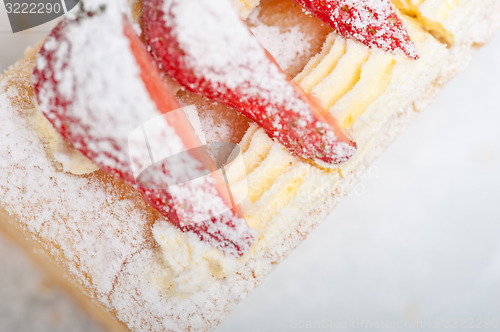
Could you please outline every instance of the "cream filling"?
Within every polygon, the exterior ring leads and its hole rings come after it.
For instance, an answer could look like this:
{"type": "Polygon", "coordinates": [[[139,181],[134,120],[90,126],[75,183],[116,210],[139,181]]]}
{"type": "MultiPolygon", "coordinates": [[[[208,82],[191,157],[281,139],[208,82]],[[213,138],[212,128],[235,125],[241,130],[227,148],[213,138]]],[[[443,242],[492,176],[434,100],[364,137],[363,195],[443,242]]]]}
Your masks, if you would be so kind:
{"type": "Polygon", "coordinates": [[[250,14],[258,5],[260,1],[261,0],[231,0],[234,6],[240,15],[241,19],[246,19],[250,14]]]}
{"type": "Polygon", "coordinates": [[[40,110],[34,109],[31,113],[31,117],[30,122],[45,143],[47,152],[50,158],[56,162],[61,167],[63,171],[78,175],[82,175],[91,173],[99,169],[94,163],[77,150],[58,133],[40,110]]]}
{"type": "Polygon", "coordinates": [[[215,280],[221,278],[230,273],[234,273],[243,262],[243,259],[231,256],[227,256],[217,249],[207,244],[203,243],[197,246],[191,246],[192,241],[200,242],[191,234],[187,233],[183,233],[174,226],[165,222],[159,222],[153,228],[153,235],[161,247],[159,254],[159,260],[164,263],[161,268],[166,270],[156,276],[155,283],[163,289],[173,295],[181,296],[202,289],[215,280]]]}
{"type": "Polygon", "coordinates": [[[330,33],[322,49],[322,51],[312,58],[301,73],[298,74],[294,79],[303,89],[305,92],[310,93],[313,88],[329,74],[335,69],[338,62],[346,53],[347,40],[338,36],[336,33],[330,33]]]}
{"type": "Polygon", "coordinates": [[[328,109],[338,100],[353,88],[359,80],[362,67],[369,57],[370,51],[366,46],[352,40],[348,40],[346,44],[346,52],[338,61],[334,67],[328,67],[323,65],[323,61],[313,72],[318,72],[318,76],[328,75],[322,79],[311,89],[310,93],[317,98],[324,109],[328,109]]]}
{"type": "Polygon", "coordinates": [[[403,13],[415,17],[425,29],[431,33],[438,40],[450,46],[454,45],[457,39],[461,39],[462,35],[467,32],[462,26],[469,25],[470,21],[481,8],[485,2],[474,0],[391,0],[398,9],[403,13]]]}

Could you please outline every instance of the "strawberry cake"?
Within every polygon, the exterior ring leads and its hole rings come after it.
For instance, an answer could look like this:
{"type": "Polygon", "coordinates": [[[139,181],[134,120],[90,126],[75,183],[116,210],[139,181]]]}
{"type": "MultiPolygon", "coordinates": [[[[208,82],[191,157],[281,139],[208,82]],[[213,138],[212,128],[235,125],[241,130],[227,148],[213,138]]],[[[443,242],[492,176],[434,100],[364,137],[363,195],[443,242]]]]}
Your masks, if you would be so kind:
{"type": "Polygon", "coordinates": [[[240,300],[263,280],[347,194],[359,177],[402,130],[425,107],[443,84],[464,67],[472,53],[489,40],[499,25],[500,4],[495,0],[427,0],[168,0],[114,1],[83,0],[79,10],[68,15],[0,79],[0,126],[3,136],[0,196],[1,229],[25,247],[37,252],[36,259],[111,331],[177,331],[214,329],[240,300]]]}

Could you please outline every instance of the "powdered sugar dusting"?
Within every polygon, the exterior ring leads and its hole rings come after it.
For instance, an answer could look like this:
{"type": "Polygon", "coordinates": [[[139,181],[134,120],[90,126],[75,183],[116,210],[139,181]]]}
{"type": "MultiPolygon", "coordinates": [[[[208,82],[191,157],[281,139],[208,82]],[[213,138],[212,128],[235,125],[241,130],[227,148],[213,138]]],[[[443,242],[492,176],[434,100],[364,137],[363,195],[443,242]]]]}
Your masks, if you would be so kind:
{"type": "Polygon", "coordinates": [[[348,38],[354,38],[371,47],[380,47],[386,51],[400,53],[414,59],[418,59],[417,51],[401,21],[397,15],[390,0],[297,0],[296,1],[317,16],[332,26],[339,33],[348,38]]]}
{"type": "Polygon", "coordinates": [[[259,24],[254,26],[251,30],[252,32],[261,44],[275,59],[280,66],[285,70],[294,65],[297,59],[302,57],[306,51],[310,47],[310,43],[306,35],[302,33],[299,27],[295,26],[290,27],[287,32],[281,32],[279,27],[275,26],[267,26],[263,24],[259,24]]]}
{"type": "Polygon", "coordinates": [[[145,35],[153,53],[163,69],[171,76],[190,89],[208,97],[221,101],[239,109],[244,114],[264,128],[269,136],[286,146],[289,151],[319,164],[327,166],[347,160],[355,152],[355,145],[347,139],[340,140],[334,131],[311,105],[309,101],[272,60],[243,23],[228,0],[151,0],[145,2],[145,35]]]}
{"type": "MultiPolygon", "coordinates": [[[[34,136],[28,123],[33,111],[32,105],[17,104],[13,108],[10,98],[17,98],[20,94],[16,88],[10,87],[7,93],[1,93],[0,100],[0,124],[3,135],[2,143],[5,149],[0,149],[1,157],[0,172],[2,207],[22,221],[21,227],[28,233],[50,246],[46,248],[48,253],[63,260],[58,262],[66,267],[74,278],[80,282],[99,299],[104,300],[113,288],[114,280],[128,256],[135,252],[136,248],[146,244],[148,230],[146,226],[159,217],[147,212],[146,204],[135,193],[129,193],[123,196],[115,189],[124,186],[99,172],[88,177],[80,177],[58,171],[46,157],[42,143],[34,136]],[[114,209],[126,212],[126,214],[115,214],[114,209]],[[131,238],[124,239],[129,234],[136,234],[131,238]],[[101,190],[95,189],[98,183],[101,190]]],[[[1,85],[0,91],[5,91],[5,83],[11,83],[5,80],[1,85]]]]}
{"type": "MultiPolygon", "coordinates": [[[[257,93],[263,93],[271,104],[282,105],[288,104],[288,108],[296,109],[305,120],[309,120],[311,114],[307,110],[307,106],[293,98],[296,92],[288,83],[286,76],[279,71],[278,67],[270,62],[265,52],[251,34],[227,0],[166,0],[163,8],[166,14],[165,21],[172,28],[180,47],[187,52],[186,60],[194,70],[197,76],[206,80],[213,84],[232,90],[238,89],[242,91],[241,98],[249,97],[257,93]],[[258,87],[254,86],[251,82],[260,82],[258,87]]],[[[277,110],[269,108],[269,112],[276,112],[277,110]]]]}
{"type": "MultiPolygon", "coordinates": [[[[39,72],[41,77],[49,77],[54,72],[53,79],[47,79],[43,81],[37,94],[40,106],[46,113],[49,120],[79,149],[86,149],[94,162],[111,170],[123,170],[127,180],[131,182],[128,154],[120,153],[128,145],[128,136],[136,126],[158,114],[155,104],[149,97],[140,77],[139,68],[130,50],[130,43],[123,33],[123,17],[120,10],[112,6],[103,13],[79,19],[78,23],[70,23],[60,27],[60,33],[51,34],[44,45],[43,56],[38,56],[35,73],[39,72]],[[61,115],[68,119],[64,124],[61,119],[61,115]],[[139,104],[142,112],[136,112],[139,104]]],[[[173,146],[183,146],[177,136],[172,136],[173,146]]]]}
{"type": "MultiPolygon", "coordinates": [[[[214,178],[204,175],[205,166],[190,153],[184,153],[188,149],[174,128],[186,115],[179,109],[161,115],[141,77],[141,69],[132,51],[129,26],[121,11],[111,6],[89,16],[83,13],[74,20],[63,21],[49,36],[40,53],[33,76],[40,107],[58,131],[104,170],[123,179],[140,191],[148,202],[172,222],[184,229],[195,231],[204,239],[229,252],[239,254],[249,249],[253,238],[243,219],[238,217],[218,193],[214,178]],[[167,158],[177,156],[173,162],[167,158]],[[192,223],[202,223],[193,227],[192,223]],[[121,61],[109,61],[117,58],[121,61]],[[233,236],[242,236],[242,240],[233,236]]],[[[191,128],[183,128],[187,135],[195,135],[191,128]]],[[[149,57],[144,50],[143,56],[149,57]]],[[[171,106],[178,108],[178,104],[171,106]]]]}

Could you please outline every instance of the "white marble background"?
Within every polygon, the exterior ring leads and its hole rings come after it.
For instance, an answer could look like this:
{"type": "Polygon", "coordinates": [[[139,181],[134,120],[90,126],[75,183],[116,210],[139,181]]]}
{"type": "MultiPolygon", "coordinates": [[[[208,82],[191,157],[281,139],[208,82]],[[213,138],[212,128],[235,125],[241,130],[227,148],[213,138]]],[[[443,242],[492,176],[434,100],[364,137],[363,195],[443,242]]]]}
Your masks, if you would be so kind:
{"type": "MultiPolygon", "coordinates": [[[[388,150],[374,165],[355,190],[261,286],[242,302],[219,328],[218,332],[305,330],[309,331],[392,330],[440,331],[454,329],[468,330],[473,328],[500,332],[500,34],[478,53],[467,70],[445,87],[437,99],[388,150]]],[[[16,247],[6,239],[0,237],[0,332],[83,332],[102,331],[74,303],[62,290],[48,282],[43,273],[16,247]]],[[[24,47],[40,39],[49,30],[46,26],[14,35],[10,33],[5,12],[0,6],[0,72],[22,56],[24,47]]]]}

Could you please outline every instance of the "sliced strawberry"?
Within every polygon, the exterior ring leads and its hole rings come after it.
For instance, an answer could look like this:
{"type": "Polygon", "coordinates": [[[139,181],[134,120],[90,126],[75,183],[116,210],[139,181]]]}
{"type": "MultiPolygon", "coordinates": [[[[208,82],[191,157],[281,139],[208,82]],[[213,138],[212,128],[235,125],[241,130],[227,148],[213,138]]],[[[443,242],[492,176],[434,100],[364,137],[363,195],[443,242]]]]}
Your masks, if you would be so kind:
{"type": "Polygon", "coordinates": [[[227,187],[221,176],[212,172],[210,159],[176,100],[163,80],[151,57],[128,21],[119,10],[110,9],[97,13],[83,14],[74,20],[63,20],[49,35],[40,52],[33,74],[33,85],[39,106],[49,120],[62,135],[103,170],[120,178],[140,191],[147,202],[180,228],[194,232],[202,239],[229,253],[241,255],[249,249],[254,239],[254,233],[246,224],[237,209],[231,205],[227,187]]]}
{"type": "Polygon", "coordinates": [[[285,74],[251,34],[227,0],[143,0],[144,35],[160,68],[190,90],[234,107],[266,130],[269,136],[283,144],[289,151],[305,159],[326,167],[348,160],[356,150],[356,146],[347,132],[340,128],[332,117],[312,100],[285,74]]]}
{"type": "Polygon", "coordinates": [[[389,52],[401,52],[408,57],[416,60],[419,58],[417,51],[406,30],[401,20],[396,13],[393,6],[389,0],[294,0],[316,16],[331,26],[339,33],[345,37],[349,38],[353,38],[371,47],[378,47],[389,52]]]}

